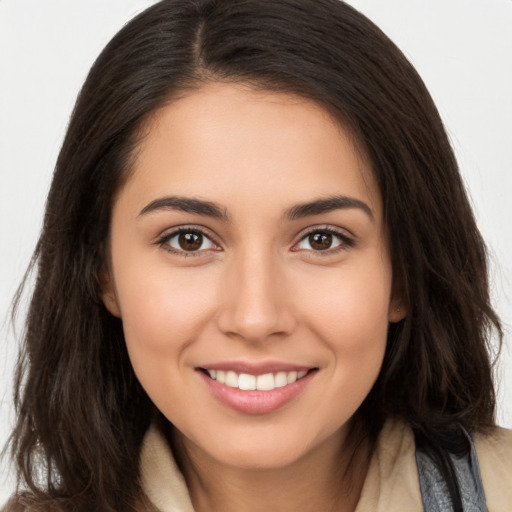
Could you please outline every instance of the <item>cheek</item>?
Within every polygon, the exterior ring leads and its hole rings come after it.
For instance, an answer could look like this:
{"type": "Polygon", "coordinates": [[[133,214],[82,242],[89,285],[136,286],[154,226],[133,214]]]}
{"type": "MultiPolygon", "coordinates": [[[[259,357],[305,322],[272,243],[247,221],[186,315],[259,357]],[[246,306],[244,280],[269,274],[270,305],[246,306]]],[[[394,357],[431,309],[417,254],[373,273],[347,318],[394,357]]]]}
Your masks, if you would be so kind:
{"type": "Polygon", "coordinates": [[[177,357],[184,348],[195,339],[211,316],[213,303],[215,305],[215,273],[210,272],[206,286],[204,273],[195,269],[174,269],[164,265],[145,266],[141,264],[124,269],[115,277],[119,285],[117,289],[126,341],[134,366],[138,365],[136,359],[145,359],[154,358],[157,362],[170,357],[177,357]]]}
{"type": "Polygon", "coordinates": [[[339,404],[338,412],[331,427],[335,428],[338,423],[346,421],[352,416],[371,390],[380,371],[386,347],[389,322],[388,315],[391,285],[390,273],[385,265],[367,266],[344,268],[338,277],[326,283],[326,295],[320,294],[318,287],[310,296],[309,323],[315,331],[317,337],[333,358],[333,364],[328,367],[329,379],[333,384],[330,402],[339,404]]]}
{"type": "MultiPolygon", "coordinates": [[[[211,317],[212,305],[216,303],[215,296],[215,273],[210,273],[210,286],[205,286],[205,277],[199,272],[178,271],[167,266],[145,266],[138,265],[132,268],[126,268],[116,276],[120,284],[118,291],[125,339],[131,363],[139,381],[158,408],[166,413],[173,411],[169,419],[179,421],[180,411],[187,411],[185,406],[176,407],[183,398],[183,385],[194,373],[186,371],[186,358],[187,348],[194,343],[211,317]]],[[[189,405],[194,402],[194,397],[187,395],[189,405]]]]}
{"type": "Polygon", "coordinates": [[[389,321],[389,309],[391,289],[391,270],[386,260],[375,255],[371,258],[362,259],[351,265],[346,265],[328,272],[321,277],[317,275],[314,283],[305,283],[305,289],[295,291],[296,296],[303,298],[302,310],[307,319],[305,321],[315,333],[336,356],[340,364],[353,364],[356,370],[367,363],[371,366],[380,365],[386,344],[389,321]]]}

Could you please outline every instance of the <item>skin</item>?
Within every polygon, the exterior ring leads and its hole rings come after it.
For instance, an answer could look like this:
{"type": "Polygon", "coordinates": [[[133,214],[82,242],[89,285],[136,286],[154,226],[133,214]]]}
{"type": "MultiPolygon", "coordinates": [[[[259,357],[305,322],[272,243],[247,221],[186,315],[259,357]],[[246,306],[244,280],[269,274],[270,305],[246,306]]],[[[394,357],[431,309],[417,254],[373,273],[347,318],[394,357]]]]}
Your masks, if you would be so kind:
{"type": "Polygon", "coordinates": [[[105,277],[103,300],[110,312],[122,319],[128,351],[136,374],[152,400],[173,425],[176,448],[196,511],[354,510],[367,468],[364,446],[355,458],[350,485],[340,485],[351,451],[346,440],[349,421],[376,381],[383,359],[389,322],[401,321],[406,311],[392,295],[392,274],[380,195],[370,168],[348,132],[316,103],[288,94],[257,91],[248,86],[214,83],[181,96],[157,112],[149,124],[130,178],[118,194],[113,209],[110,242],[110,271],[105,277]],[[300,394],[278,409],[265,414],[247,414],[228,407],[213,396],[200,369],[220,361],[259,363],[273,360],[316,369],[300,394]],[[294,206],[337,195],[359,200],[369,208],[347,207],[295,218],[286,215],[294,206]],[[155,207],[154,201],[171,195],[214,202],[227,219],[168,207],[155,207]],[[177,236],[161,240],[179,227],[202,229],[208,237],[196,251],[181,250],[177,236]],[[325,228],[336,231],[327,250],[311,245],[308,229],[325,234],[325,228]]]}

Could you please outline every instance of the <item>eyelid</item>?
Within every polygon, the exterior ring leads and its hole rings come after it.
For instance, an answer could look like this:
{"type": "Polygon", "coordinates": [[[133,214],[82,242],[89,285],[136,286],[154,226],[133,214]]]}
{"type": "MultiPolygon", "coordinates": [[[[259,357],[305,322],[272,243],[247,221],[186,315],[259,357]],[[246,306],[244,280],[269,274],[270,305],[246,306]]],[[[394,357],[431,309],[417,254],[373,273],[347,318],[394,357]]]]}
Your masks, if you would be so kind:
{"type": "Polygon", "coordinates": [[[184,257],[195,257],[203,255],[206,252],[222,250],[221,246],[216,237],[210,230],[202,226],[194,225],[184,225],[180,226],[176,226],[163,231],[156,239],[153,243],[172,254],[184,257]],[[203,249],[195,251],[187,251],[174,248],[168,242],[173,238],[182,233],[196,233],[201,235],[211,241],[212,244],[217,247],[214,249],[203,249]]]}
{"type": "MultiPolygon", "coordinates": [[[[158,235],[156,239],[153,243],[161,247],[168,252],[184,257],[188,257],[201,256],[206,252],[223,250],[217,236],[208,229],[203,226],[197,225],[182,225],[169,228],[158,235]],[[168,244],[169,240],[181,233],[198,233],[210,240],[216,247],[215,249],[203,249],[195,251],[187,251],[174,248],[168,244]]],[[[355,236],[346,229],[323,224],[325,225],[319,225],[311,226],[301,232],[297,237],[291,248],[293,252],[305,251],[321,256],[331,255],[337,252],[345,250],[355,245],[355,236]],[[341,239],[342,243],[332,249],[320,250],[297,249],[296,246],[307,237],[312,234],[318,232],[327,232],[341,239]]]]}
{"type": "Polygon", "coordinates": [[[347,250],[349,248],[355,246],[355,236],[346,229],[334,227],[329,225],[315,225],[317,226],[312,226],[301,232],[294,243],[291,250],[295,252],[306,251],[320,256],[327,255],[331,255],[339,251],[347,250]],[[333,248],[324,250],[302,249],[296,249],[297,245],[313,233],[317,233],[322,232],[331,234],[341,239],[343,243],[333,248]]]}

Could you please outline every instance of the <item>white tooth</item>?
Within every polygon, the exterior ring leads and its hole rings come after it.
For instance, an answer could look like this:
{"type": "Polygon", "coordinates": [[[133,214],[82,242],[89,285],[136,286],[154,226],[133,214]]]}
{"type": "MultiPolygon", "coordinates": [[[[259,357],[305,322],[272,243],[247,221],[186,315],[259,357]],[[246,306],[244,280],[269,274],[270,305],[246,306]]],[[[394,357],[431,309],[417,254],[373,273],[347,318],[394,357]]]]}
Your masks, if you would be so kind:
{"type": "Polygon", "coordinates": [[[243,373],[239,375],[238,381],[238,385],[239,389],[244,390],[255,390],[256,388],[256,378],[254,375],[244,374],[243,373]]]}
{"type": "Polygon", "coordinates": [[[216,373],[216,380],[221,383],[224,384],[225,382],[225,372],[220,370],[219,369],[216,373]]]}
{"type": "Polygon", "coordinates": [[[263,391],[272,390],[275,388],[274,381],[274,377],[272,373],[268,373],[268,374],[259,375],[257,378],[256,383],[256,388],[263,391]]]}
{"type": "Polygon", "coordinates": [[[299,371],[297,375],[298,380],[299,379],[303,377],[307,374],[307,370],[302,370],[304,371],[299,371]]]}
{"type": "Polygon", "coordinates": [[[236,373],[232,371],[227,371],[225,375],[225,385],[230,386],[228,387],[238,388],[238,377],[236,373]]]}
{"type": "Polygon", "coordinates": [[[287,383],[290,384],[296,381],[297,379],[297,373],[296,371],[292,371],[287,373],[287,383]]]}
{"type": "Polygon", "coordinates": [[[275,380],[274,385],[276,388],[286,386],[288,382],[286,372],[279,372],[275,375],[274,382],[275,380]]]}
{"type": "Polygon", "coordinates": [[[216,379],[216,372],[217,374],[216,370],[207,370],[209,374],[212,379],[216,379]]]}

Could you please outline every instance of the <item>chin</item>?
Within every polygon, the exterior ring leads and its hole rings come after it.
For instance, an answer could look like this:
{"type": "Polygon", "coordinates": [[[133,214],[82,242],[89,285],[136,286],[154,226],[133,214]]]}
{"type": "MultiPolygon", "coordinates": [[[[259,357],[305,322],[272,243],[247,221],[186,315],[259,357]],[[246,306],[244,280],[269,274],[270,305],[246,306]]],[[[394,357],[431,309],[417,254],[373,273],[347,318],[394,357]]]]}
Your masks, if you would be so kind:
{"type": "MultiPolygon", "coordinates": [[[[325,450],[332,451],[343,435],[342,430],[334,428],[329,433],[324,427],[319,425],[315,428],[309,428],[301,422],[296,422],[293,426],[274,423],[266,426],[260,425],[234,431],[228,428],[221,436],[214,436],[214,432],[210,430],[207,436],[203,435],[194,439],[189,447],[207,454],[210,459],[225,466],[247,470],[256,470],[263,469],[267,470],[283,468],[312,456],[316,453],[320,454],[325,450]]],[[[188,444],[184,438],[184,444],[188,444]]]]}

